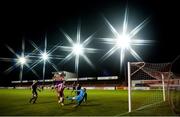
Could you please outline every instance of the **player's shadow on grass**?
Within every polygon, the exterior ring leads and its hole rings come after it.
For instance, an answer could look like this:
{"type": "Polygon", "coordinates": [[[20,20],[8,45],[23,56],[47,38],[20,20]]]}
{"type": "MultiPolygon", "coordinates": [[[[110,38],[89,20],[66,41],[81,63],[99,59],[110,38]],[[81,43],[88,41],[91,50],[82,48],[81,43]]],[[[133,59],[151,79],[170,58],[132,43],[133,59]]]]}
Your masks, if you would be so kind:
{"type": "Polygon", "coordinates": [[[85,107],[83,106],[87,107],[94,106],[99,106],[103,104],[91,104],[85,103],[80,105],[82,106],[85,107]]]}
{"type": "MultiPolygon", "coordinates": [[[[102,104],[92,104],[84,103],[79,106],[100,106],[102,104]]],[[[69,104],[65,104],[65,106],[72,106],[76,104],[77,103],[67,103],[69,104]]]]}
{"type": "Polygon", "coordinates": [[[69,106],[77,104],[74,102],[69,102],[71,103],[66,103],[65,106],[69,106]]]}
{"type": "Polygon", "coordinates": [[[37,102],[37,104],[43,104],[54,103],[56,101],[46,101],[42,102],[37,102]]]}
{"type": "MultiPolygon", "coordinates": [[[[93,100],[89,100],[89,101],[81,103],[80,107],[81,106],[88,106],[86,107],[95,106],[100,106],[102,104],[97,103],[99,104],[95,103],[97,104],[90,103],[94,101],[93,100]]],[[[73,101],[73,102],[66,103],[65,106],[72,106],[76,104],[77,103],[73,101]]]]}

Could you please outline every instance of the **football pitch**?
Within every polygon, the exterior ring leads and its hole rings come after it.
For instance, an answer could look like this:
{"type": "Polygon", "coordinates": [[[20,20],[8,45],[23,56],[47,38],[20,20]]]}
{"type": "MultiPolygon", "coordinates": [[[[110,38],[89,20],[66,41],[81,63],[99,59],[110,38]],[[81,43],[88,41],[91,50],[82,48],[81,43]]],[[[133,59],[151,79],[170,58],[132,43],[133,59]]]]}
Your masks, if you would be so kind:
{"type": "MultiPolygon", "coordinates": [[[[87,90],[88,96],[88,98],[87,103],[83,103],[78,107],[74,108],[71,106],[73,106],[75,102],[70,102],[72,101],[65,100],[65,104],[66,105],[62,106],[58,104],[57,99],[56,92],[51,90],[44,90],[40,92],[38,92],[39,96],[36,103],[35,104],[31,104],[30,105],[29,100],[31,97],[31,90],[29,89],[0,89],[0,116],[119,116],[123,115],[124,116],[128,115],[141,116],[152,116],[156,115],[163,116],[171,116],[175,115],[169,106],[167,102],[164,102],[159,104],[155,106],[148,107],[141,110],[136,110],[130,113],[128,113],[128,95],[127,91],[123,90],[87,90]]],[[[135,106],[138,106],[138,102],[144,103],[142,102],[154,92],[150,91],[147,94],[147,90],[144,94],[143,91],[137,91],[136,94],[137,96],[135,106]]],[[[71,96],[71,90],[65,90],[65,96],[71,96]]]]}

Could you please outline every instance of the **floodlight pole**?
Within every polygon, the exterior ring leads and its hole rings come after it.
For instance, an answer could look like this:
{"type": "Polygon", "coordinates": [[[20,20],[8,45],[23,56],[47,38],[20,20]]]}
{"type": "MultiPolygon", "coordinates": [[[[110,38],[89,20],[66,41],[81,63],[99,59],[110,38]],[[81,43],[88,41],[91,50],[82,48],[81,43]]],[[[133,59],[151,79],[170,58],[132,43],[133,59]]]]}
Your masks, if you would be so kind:
{"type": "Polygon", "coordinates": [[[77,74],[77,83],[79,83],[79,79],[78,70],[78,68],[76,72],[77,74]]]}
{"type": "Polygon", "coordinates": [[[23,70],[23,64],[21,64],[20,69],[21,69],[20,72],[19,76],[20,80],[20,83],[22,87],[22,82],[23,70]]]}
{"type": "Polygon", "coordinates": [[[43,84],[42,82],[43,86],[45,82],[45,71],[46,61],[44,59],[43,63],[44,61],[43,66],[43,84]]]}
{"type": "Polygon", "coordinates": [[[131,74],[130,67],[130,63],[129,61],[127,67],[128,65],[128,112],[131,112],[131,74]]]}

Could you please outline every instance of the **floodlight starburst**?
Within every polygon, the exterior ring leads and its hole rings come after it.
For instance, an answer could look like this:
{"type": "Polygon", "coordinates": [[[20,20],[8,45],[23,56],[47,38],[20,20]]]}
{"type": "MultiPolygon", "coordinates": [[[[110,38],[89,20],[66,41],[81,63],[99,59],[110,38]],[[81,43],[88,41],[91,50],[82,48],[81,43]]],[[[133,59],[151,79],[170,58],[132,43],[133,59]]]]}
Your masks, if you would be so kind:
{"type": "Polygon", "coordinates": [[[113,44],[114,45],[105,55],[100,58],[100,61],[104,61],[105,60],[109,57],[116,51],[120,49],[120,68],[122,65],[122,63],[124,59],[125,54],[125,50],[128,50],[133,56],[134,57],[139,61],[143,61],[142,59],[135,51],[131,46],[132,45],[142,45],[151,43],[154,41],[150,40],[136,39],[133,37],[149,22],[149,18],[147,18],[133,29],[130,33],[127,32],[128,20],[128,10],[126,7],[125,14],[123,24],[123,28],[121,33],[118,32],[104,16],[104,18],[105,22],[115,37],[116,38],[99,38],[102,39],[105,43],[109,44],[113,44]]]}
{"type": "MultiPolygon", "coordinates": [[[[22,50],[21,55],[18,55],[12,48],[7,45],[6,47],[17,57],[15,58],[0,58],[1,61],[8,62],[15,62],[15,64],[7,69],[6,68],[5,73],[8,73],[14,70],[15,68],[20,67],[20,70],[19,79],[22,83],[22,79],[24,67],[25,66],[28,68],[30,68],[30,65],[27,63],[31,61],[28,59],[29,55],[29,54],[25,56],[25,44],[23,39],[22,44],[22,50]]],[[[39,77],[35,70],[31,69],[32,72],[38,77],[39,77]]]]}
{"type": "Polygon", "coordinates": [[[44,81],[46,69],[46,65],[47,61],[57,72],[58,70],[58,69],[55,64],[51,62],[51,59],[61,59],[63,58],[57,55],[52,55],[53,52],[59,47],[60,43],[59,43],[54,46],[49,50],[47,52],[47,39],[45,35],[44,48],[44,50],[39,49],[39,47],[32,41],[31,40],[31,44],[37,51],[38,52],[41,54],[37,54],[33,53],[31,57],[38,58],[40,59],[35,60],[37,61],[33,63],[30,68],[31,69],[35,67],[42,62],[43,62],[43,81],[44,81]]]}
{"type": "Polygon", "coordinates": [[[65,51],[70,51],[70,52],[61,62],[61,63],[65,63],[69,60],[74,56],[75,56],[75,71],[78,75],[79,63],[79,59],[81,55],[87,63],[93,68],[95,68],[93,64],[90,60],[85,54],[86,53],[93,53],[98,51],[98,49],[90,48],[85,47],[91,42],[95,33],[94,33],[87,38],[82,43],[80,42],[81,40],[80,28],[80,24],[79,22],[77,29],[77,35],[76,42],[74,42],[72,38],[66,33],[62,30],[61,31],[64,35],[65,37],[72,46],[60,46],[60,50],[61,49],[65,51]]]}

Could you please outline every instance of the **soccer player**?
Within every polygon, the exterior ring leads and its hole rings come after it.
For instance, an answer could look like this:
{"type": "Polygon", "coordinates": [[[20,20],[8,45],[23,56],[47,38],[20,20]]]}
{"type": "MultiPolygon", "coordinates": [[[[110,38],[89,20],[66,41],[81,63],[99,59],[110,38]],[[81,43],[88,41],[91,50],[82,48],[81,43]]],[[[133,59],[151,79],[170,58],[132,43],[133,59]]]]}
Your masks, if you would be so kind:
{"type": "Polygon", "coordinates": [[[73,81],[72,88],[71,95],[76,89],[76,83],[74,82],[73,81]]]}
{"type": "Polygon", "coordinates": [[[62,106],[64,106],[64,90],[66,86],[65,85],[65,81],[63,81],[63,82],[56,85],[55,86],[56,91],[57,93],[58,99],[58,103],[61,103],[62,106]]]}
{"type": "MultiPolygon", "coordinates": [[[[81,85],[78,83],[76,87],[76,90],[80,90],[81,89],[81,85]]],[[[77,91],[77,94],[78,96],[80,92],[77,91]]]]}
{"type": "Polygon", "coordinates": [[[58,101],[59,104],[60,102],[63,107],[64,105],[64,96],[65,82],[64,77],[67,75],[63,72],[61,73],[55,73],[52,79],[54,80],[55,85],[55,89],[57,93],[58,101]]]}
{"type": "Polygon", "coordinates": [[[79,92],[79,95],[72,97],[66,97],[67,100],[74,100],[78,103],[72,107],[77,107],[78,106],[82,103],[85,98],[88,99],[87,98],[87,97],[86,88],[82,88],[84,89],[77,90],[75,91],[79,92]],[[85,97],[85,96],[86,96],[86,97],[85,97]]]}
{"type": "Polygon", "coordinates": [[[32,97],[29,101],[30,104],[33,100],[33,104],[37,102],[36,101],[38,96],[37,90],[40,91],[41,91],[38,87],[38,81],[36,80],[34,80],[32,86],[31,84],[32,93],[32,97]]]}
{"type": "Polygon", "coordinates": [[[86,90],[84,96],[83,100],[86,104],[87,102],[87,94],[86,90]]]}

